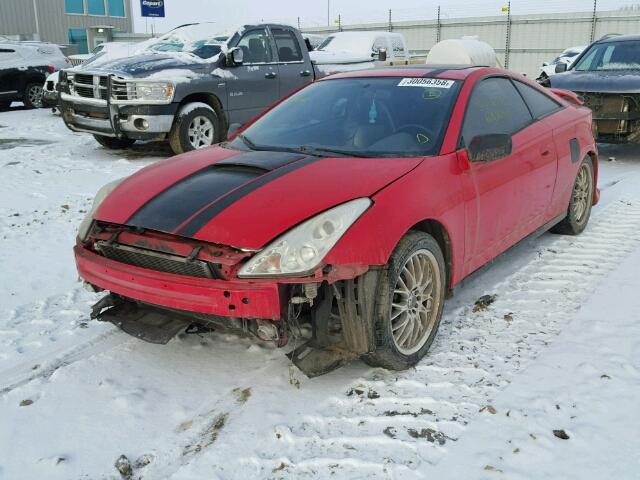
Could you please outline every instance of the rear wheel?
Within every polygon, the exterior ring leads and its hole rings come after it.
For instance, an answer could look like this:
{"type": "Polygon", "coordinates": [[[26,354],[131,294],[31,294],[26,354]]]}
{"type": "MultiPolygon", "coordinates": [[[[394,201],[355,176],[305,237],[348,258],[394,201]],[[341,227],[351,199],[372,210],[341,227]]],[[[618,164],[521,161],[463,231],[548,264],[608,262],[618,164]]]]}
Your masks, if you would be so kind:
{"type": "Polygon", "coordinates": [[[26,107],[31,109],[36,108],[41,108],[42,104],[43,88],[41,84],[35,83],[30,83],[26,86],[23,98],[23,102],[26,107]]]}
{"type": "Polygon", "coordinates": [[[433,236],[420,232],[410,232],[399,243],[382,273],[379,281],[374,315],[376,336],[376,345],[374,351],[365,355],[362,359],[369,364],[395,370],[405,369],[414,365],[426,354],[434,339],[438,329],[443,309],[446,286],[445,262],[441,249],[433,236]]]}
{"type": "Polygon", "coordinates": [[[217,115],[213,108],[206,104],[202,103],[192,103],[183,106],[176,117],[174,124],[169,134],[169,139],[172,150],[177,154],[189,151],[205,148],[222,141],[220,123],[217,115]]]}
{"type": "Polygon", "coordinates": [[[110,137],[98,135],[94,135],[94,137],[99,144],[108,149],[125,149],[130,147],[134,144],[136,140],[132,139],[124,138],[120,138],[110,137]]]}
{"type": "Polygon", "coordinates": [[[553,233],[573,235],[577,235],[583,232],[586,227],[589,220],[593,202],[594,184],[593,164],[590,157],[586,157],[583,161],[579,169],[575,180],[573,189],[566,216],[562,221],[552,228],[553,233]]]}

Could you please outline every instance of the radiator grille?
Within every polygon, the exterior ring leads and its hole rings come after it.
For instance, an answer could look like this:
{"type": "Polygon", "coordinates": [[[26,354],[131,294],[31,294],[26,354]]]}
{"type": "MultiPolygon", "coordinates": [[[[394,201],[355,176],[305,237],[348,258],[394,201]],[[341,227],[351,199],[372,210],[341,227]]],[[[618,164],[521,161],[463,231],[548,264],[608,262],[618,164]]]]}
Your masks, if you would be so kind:
{"type": "Polygon", "coordinates": [[[127,246],[114,244],[110,244],[106,242],[96,242],[96,248],[100,253],[106,257],[119,262],[156,271],[186,276],[202,278],[213,278],[212,271],[208,263],[197,259],[191,260],[186,258],[127,246]]]}

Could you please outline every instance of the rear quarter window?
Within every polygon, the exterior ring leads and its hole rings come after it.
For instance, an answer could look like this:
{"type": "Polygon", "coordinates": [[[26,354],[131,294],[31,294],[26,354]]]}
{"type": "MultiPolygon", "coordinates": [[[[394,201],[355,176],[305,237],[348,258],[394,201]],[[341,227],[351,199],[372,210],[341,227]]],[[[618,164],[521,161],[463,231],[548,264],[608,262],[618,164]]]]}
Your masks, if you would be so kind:
{"type": "Polygon", "coordinates": [[[536,119],[543,118],[560,110],[563,107],[557,102],[544,93],[538,91],[534,88],[518,81],[513,82],[529,107],[533,115],[536,119]]]}

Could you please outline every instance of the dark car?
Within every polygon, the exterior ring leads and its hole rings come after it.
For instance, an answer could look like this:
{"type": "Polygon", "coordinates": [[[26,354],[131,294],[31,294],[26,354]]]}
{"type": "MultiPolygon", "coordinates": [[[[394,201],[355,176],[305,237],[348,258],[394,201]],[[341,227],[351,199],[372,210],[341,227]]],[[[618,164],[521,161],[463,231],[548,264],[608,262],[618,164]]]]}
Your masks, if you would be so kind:
{"type": "Polygon", "coordinates": [[[205,23],[180,27],[142,46],[139,52],[131,57],[114,59],[109,56],[99,56],[63,73],[60,79],[60,105],[64,121],[71,130],[92,133],[100,144],[108,148],[125,148],[140,140],[168,140],[175,154],[206,147],[226,139],[228,128],[234,124],[242,125],[284,96],[314,80],[316,76],[302,35],[294,27],[273,24],[245,25],[235,31],[224,34],[216,33],[214,27],[205,23]]]}
{"type": "Polygon", "coordinates": [[[65,56],[57,45],[35,42],[1,42],[0,47],[0,109],[7,109],[13,101],[22,101],[27,108],[38,108],[42,106],[43,86],[48,75],[62,68],[70,66],[69,60],[65,56]]]}
{"type": "MultiPolygon", "coordinates": [[[[589,46],[566,72],[551,76],[545,85],[555,88],[570,90],[581,96],[585,103],[593,112],[593,120],[594,134],[599,142],[608,143],[640,143],[640,35],[614,35],[605,37],[589,46]]],[[[561,71],[567,67],[559,64],[557,68],[561,71]]]]}

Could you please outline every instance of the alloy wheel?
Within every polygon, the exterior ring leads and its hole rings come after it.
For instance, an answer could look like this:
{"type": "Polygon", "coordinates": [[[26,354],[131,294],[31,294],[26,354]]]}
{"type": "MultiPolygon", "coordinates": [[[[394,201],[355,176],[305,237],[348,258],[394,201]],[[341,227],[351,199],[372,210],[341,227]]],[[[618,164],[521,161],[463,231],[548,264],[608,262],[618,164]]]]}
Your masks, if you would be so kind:
{"type": "Polygon", "coordinates": [[[589,168],[586,164],[582,164],[578,173],[574,187],[573,194],[573,200],[572,205],[574,218],[577,223],[581,223],[584,219],[588,210],[592,195],[592,176],[589,168]]]}
{"type": "Polygon", "coordinates": [[[32,85],[27,92],[27,97],[29,101],[32,105],[36,107],[41,107],[42,103],[43,90],[41,86],[37,85],[32,85]]]}
{"type": "Polygon", "coordinates": [[[407,260],[399,274],[393,292],[390,323],[393,341],[398,351],[405,355],[410,355],[420,350],[428,340],[435,326],[439,309],[441,282],[437,260],[431,252],[424,248],[413,253],[407,260]]]}
{"type": "Polygon", "coordinates": [[[193,119],[189,125],[187,133],[190,144],[194,149],[198,149],[213,145],[214,141],[214,132],[215,130],[213,124],[209,118],[200,115],[193,118],[193,119]]]}

